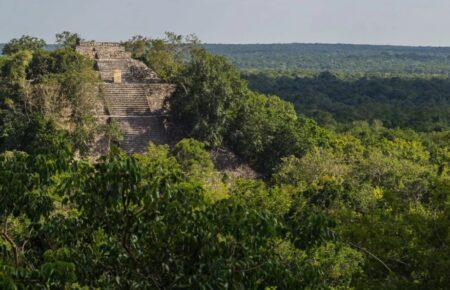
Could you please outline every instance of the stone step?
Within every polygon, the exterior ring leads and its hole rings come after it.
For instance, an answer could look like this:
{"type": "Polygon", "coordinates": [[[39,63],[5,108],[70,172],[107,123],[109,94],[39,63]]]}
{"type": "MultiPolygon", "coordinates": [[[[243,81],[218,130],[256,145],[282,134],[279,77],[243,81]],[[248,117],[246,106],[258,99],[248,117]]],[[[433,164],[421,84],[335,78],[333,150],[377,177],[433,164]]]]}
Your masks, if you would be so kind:
{"type": "Polygon", "coordinates": [[[143,103],[133,102],[124,103],[110,99],[107,101],[108,106],[120,108],[127,108],[131,107],[144,108],[150,109],[147,103],[143,103]]]}
{"type": "Polygon", "coordinates": [[[113,106],[108,106],[108,110],[111,115],[116,116],[151,116],[152,114],[148,107],[135,107],[131,106],[127,107],[113,106]]]}
{"type": "Polygon", "coordinates": [[[112,99],[117,99],[118,101],[123,100],[141,102],[146,102],[147,99],[146,94],[142,93],[141,94],[137,93],[131,93],[133,94],[127,93],[112,93],[114,94],[109,93],[105,93],[104,97],[112,99]]]}
{"type": "Polygon", "coordinates": [[[146,95],[148,92],[149,91],[144,89],[138,88],[134,88],[136,89],[131,88],[127,88],[123,89],[117,88],[118,89],[111,88],[113,89],[104,89],[103,92],[107,94],[111,94],[116,95],[121,94],[126,95],[130,94],[135,95],[146,95]]]}
{"type": "Polygon", "coordinates": [[[152,84],[142,83],[107,83],[106,82],[105,87],[111,87],[118,88],[116,87],[129,88],[144,88],[150,86],[152,86],[152,84]]]}

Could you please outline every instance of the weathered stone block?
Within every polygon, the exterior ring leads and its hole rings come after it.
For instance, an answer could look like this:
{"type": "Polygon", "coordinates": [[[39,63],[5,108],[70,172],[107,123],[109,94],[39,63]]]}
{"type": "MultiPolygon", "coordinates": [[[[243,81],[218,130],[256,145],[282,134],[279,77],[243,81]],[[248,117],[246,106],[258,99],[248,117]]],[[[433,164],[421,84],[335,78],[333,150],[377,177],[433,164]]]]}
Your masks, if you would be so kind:
{"type": "Polygon", "coordinates": [[[116,69],[115,71],[114,69],[114,73],[113,82],[116,83],[122,83],[122,71],[118,69],[116,69]]]}

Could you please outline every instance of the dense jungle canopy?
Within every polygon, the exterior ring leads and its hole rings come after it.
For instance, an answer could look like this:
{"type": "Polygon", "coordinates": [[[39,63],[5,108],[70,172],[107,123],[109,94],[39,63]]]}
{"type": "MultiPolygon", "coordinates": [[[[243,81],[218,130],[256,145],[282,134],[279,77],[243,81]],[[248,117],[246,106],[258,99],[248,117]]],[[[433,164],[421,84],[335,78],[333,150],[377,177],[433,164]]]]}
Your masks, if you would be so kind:
{"type": "MultiPolygon", "coordinates": [[[[107,155],[94,158],[91,150],[97,134],[107,134],[113,145],[120,137],[113,126],[99,126],[96,120],[96,103],[102,98],[96,88],[99,81],[92,61],[76,53],[74,47],[80,39],[79,35],[65,32],[56,36],[60,47],[48,52],[42,40],[27,36],[13,40],[4,47],[0,62],[0,289],[390,289],[446,289],[450,283],[450,247],[449,104],[450,86],[447,77],[431,78],[423,76],[361,76],[359,68],[343,76],[335,72],[321,72],[329,59],[310,58],[308,62],[316,72],[305,74],[284,70],[275,61],[262,70],[241,71],[226,58],[209,52],[194,38],[169,34],[163,39],[133,38],[123,44],[136,58],[145,62],[165,80],[174,83],[178,89],[168,100],[173,120],[185,135],[174,147],[150,144],[144,154],[127,155],[114,145],[107,155]],[[259,173],[256,179],[238,178],[215,167],[211,157],[211,150],[226,147],[259,173]]],[[[421,72],[440,73],[449,63],[446,49],[425,49],[395,64],[396,70],[408,74],[417,63],[432,59],[433,68],[425,67],[421,72]]],[[[267,58],[242,54],[237,59],[238,67],[248,61],[266,66],[267,58]]],[[[295,54],[294,59],[320,52],[320,46],[311,46],[308,54],[295,54]]],[[[356,67],[372,61],[372,57],[361,55],[356,67]]]]}

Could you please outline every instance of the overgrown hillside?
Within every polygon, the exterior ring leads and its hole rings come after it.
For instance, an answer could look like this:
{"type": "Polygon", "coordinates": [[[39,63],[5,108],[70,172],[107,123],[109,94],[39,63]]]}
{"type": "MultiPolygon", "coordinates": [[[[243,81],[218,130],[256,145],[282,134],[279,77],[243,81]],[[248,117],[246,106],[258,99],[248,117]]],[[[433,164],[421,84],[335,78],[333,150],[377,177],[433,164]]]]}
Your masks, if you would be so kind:
{"type": "MultiPolygon", "coordinates": [[[[450,283],[450,222],[449,130],[444,127],[419,133],[412,129],[386,128],[377,120],[348,121],[336,131],[332,126],[325,127],[297,112],[293,104],[276,96],[252,91],[237,69],[225,58],[210,53],[198,45],[198,40],[170,34],[164,39],[133,38],[123,44],[135,57],[142,60],[166,80],[176,84],[177,89],[168,101],[173,119],[185,138],[173,147],[149,145],[145,154],[128,155],[113,146],[109,153],[94,160],[89,154],[93,134],[99,130],[112,137],[113,128],[97,128],[90,100],[95,100],[97,91],[87,89],[96,84],[94,64],[72,50],[80,36],[67,33],[58,36],[63,48],[50,52],[44,52],[41,40],[28,38],[14,39],[0,63],[0,289],[380,289],[446,289],[450,283]],[[227,146],[260,173],[260,179],[234,178],[218,171],[211,161],[210,150],[227,146]]],[[[347,85],[334,80],[336,93],[347,99],[347,85]]]]}

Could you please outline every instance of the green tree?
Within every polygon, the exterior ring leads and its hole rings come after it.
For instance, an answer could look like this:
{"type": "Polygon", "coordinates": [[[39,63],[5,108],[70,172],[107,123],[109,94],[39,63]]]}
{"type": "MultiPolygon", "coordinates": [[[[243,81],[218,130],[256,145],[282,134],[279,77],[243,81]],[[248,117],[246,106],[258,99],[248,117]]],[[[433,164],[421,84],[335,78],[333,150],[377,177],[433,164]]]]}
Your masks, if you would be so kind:
{"type": "Polygon", "coordinates": [[[72,33],[68,31],[64,31],[61,33],[56,34],[56,43],[64,47],[65,48],[71,49],[75,49],[77,45],[79,45],[81,41],[83,41],[79,34],[75,33],[72,33]]]}
{"type": "Polygon", "coordinates": [[[4,46],[2,52],[3,54],[10,55],[18,52],[22,50],[28,50],[34,52],[41,50],[45,47],[46,44],[44,40],[39,38],[33,37],[27,35],[23,35],[21,38],[17,39],[13,39],[4,46]]]}
{"type": "Polygon", "coordinates": [[[181,166],[182,169],[190,179],[198,181],[206,190],[206,199],[213,202],[227,197],[227,188],[223,181],[222,175],[216,170],[211,158],[211,154],[206,149],[205,144],[194,139],[184,139],[177,143],[171,152],[181,166]]]}
{"type": "Polygon", "coordinates": [[[169,98],[169,102],[174,118],[190,136],[204,140],[213,146],[220,145],[229,128],[231,122],[235,117],[238,104],[249,92],[244,81],[241,80],[239,72],[223,57],[215,56],[202,49],[197,49],[192,52],[191,59],[181,73],[177,81],[177,88],[174,94],[169,98]]]}
{"type": "Polygon", "coordinates": [[[131,52],[133,57],[142,61],[155,71],[159,77],[166,81],[174,81],[182,69],[185,61],[189,56],[191,50],[198,46],[199,41],[193,34],[185,37],[170,32],[166,32],[165,38],[150,39],[139,35],[123,43],[127,51],[131,52]]]}
{"type": "Polygon", "coordinates": [[[325,130],[321,128],[313,121],[309,119],[297,116],[296,112],[291,104],[282,100],[275,96],[266,96],[258,94],[253,94],[242,100],[230,131],[229,142],[237,152],[252,164],[266,174],[270,174],[274,168],[281,162],[281,158],[292,155],[301,156],[310,150],[316,145],[322,146],[326,146],[331,139],[330,134],[325,130]]]}

